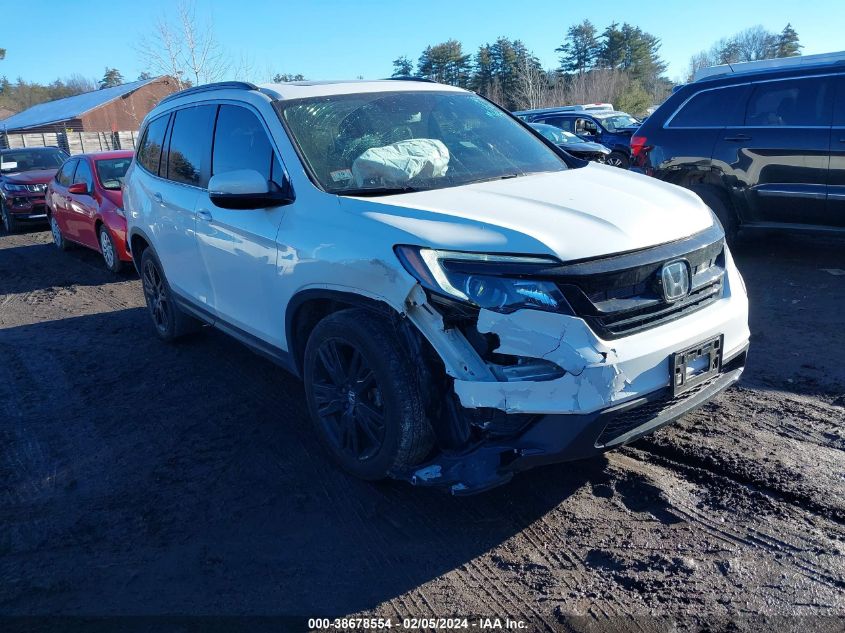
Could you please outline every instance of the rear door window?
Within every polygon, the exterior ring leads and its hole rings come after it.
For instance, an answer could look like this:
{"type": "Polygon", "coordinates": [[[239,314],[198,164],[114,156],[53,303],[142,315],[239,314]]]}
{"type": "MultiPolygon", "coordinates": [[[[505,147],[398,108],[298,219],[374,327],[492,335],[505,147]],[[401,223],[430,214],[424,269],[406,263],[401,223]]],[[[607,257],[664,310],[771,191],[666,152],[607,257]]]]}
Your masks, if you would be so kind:
{"type": "Polygon", "coordinates": [[[831,126],[834,85],[828,78],[809,78],[759,83],[755,86],[746,111],[745,126],[779,126],[783,127],[820,126],[831,126]]]}
{"type": "Polygon", "coordinates": [[[217,105],[202,105],[183,109],[176,112],[171,135],[167,163],[167,178],[174,181],[204,188],[207,184],[210,172],[211,144],[212,131],[217,105]]]}
{"type": "Polygon", "coordinates": [[[56,181],[61,185],[66,187],[72,184],[75,169],[78,161],[76,160],[67,160],[57,174],[56,177],[56,181]]]}
{"type": "Polygon", "coordinates": [[[749,89],[747,85],[706,90],[700,92],[687,101],[669,122],[667,127],[700,128],[723,127],[741,125],[746,97],[749,89]]]}
{"type": "Polygon", "coordinates": [[[270,180],[274,155],[268,136],[263,126],[254,113],[243,107],[227,105],[221,105],[217,119],[214,138],[214,150],[212,160],[212,174],[218,174],[241,169],[251,169],[259,172],[266,180],[270,180]]]}
{"type": "Polygon", "coordinates": [[[137,159],[140,164],[151,173],[158,175],[165,135],[169,118],[169,114],[153,120],[149,123],[137,153],[137,159]]]}
{"type": "Polygon", "coordinates": [[[572,119],[560,117],[551,117],[543,120],[541,122],[551,125],[560,129],[572,132],[573,130],[573,123],[572,119]]]}

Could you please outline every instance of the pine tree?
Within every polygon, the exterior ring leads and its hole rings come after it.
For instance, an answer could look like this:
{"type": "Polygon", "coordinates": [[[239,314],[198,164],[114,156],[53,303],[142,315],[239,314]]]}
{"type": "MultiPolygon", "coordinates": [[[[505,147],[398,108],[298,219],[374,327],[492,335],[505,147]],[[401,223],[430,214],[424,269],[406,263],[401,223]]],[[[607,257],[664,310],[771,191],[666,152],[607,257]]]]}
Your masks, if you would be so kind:
{"type": "Polygon", "coordinates": [[[603,32],[601,36],[602,40],[598,55],[598,65],[603,68],[616,69],[621,67],[625,57],[625,37],[617,22],[613,22],[603,32]]]}
{"type": "Polygon", "coordinates": [[[799,37],[797,33],[793,28],[789,22],[777,37],[775,56],[779,58],[797,56],[801,54],[800,49],[804,47],[799,43],[799,37]]]}
{"type": "Polygon", "coordinates": [[[153,78],[152,74],[146,71],[143,71],[138,77],[138,81],[144,81],[149,80],[153,78]]]}
{"type": "Polygon", "coordinates": [[[120,72],[116,69],[106,67],[104,76],[98,83],[100,89],[118,86],[124,83],[124,79],[120,72]]]}
{"type": "Polygon", "coordinates": [[[573,73],[582,74],[590,70],[596,63],[600,47],[594,26],[588,19],[580,24],[570,27],[567,32],[566,41],[554,50],[561,53],[560,62],[560,70],[566,73],[573,73]]]}
{"type": "Polygon", "coordinates": [[[7,49],[1,48],[0,49],[0,60],[2,60],[5,58],[6,50],[7,49]]]}
{"type": "Polygon", "coordinates": [[[470,56],[463,53],[461,42],[452,39],[446,42],[432,46],[428,46],[421,55],[418,62],[418,72],[420,76],[442,83],[463,87],[468,87],[470,80],[470,56]]]}
{"type": "Polygon", "coordinates": [[[412,61],[406,56],[400,56],[392,62],[394,70],[393,69],[392,77],[411,77],[414,73],[414,66],[412,61]]]}

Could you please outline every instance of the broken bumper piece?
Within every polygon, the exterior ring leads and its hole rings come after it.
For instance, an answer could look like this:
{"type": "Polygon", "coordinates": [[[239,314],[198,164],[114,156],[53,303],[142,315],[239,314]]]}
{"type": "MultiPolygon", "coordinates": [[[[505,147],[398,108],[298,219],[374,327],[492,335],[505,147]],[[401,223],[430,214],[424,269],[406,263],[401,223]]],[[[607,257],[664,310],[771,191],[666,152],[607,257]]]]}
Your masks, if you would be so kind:
{"type": "Polygon", "coordinates": [[[432,461],[401,477],[415,485],[445,488],[455,495],[474,494],[506,483],[518,472],[541,465],[587,458],[629,443],[666,425],[703,404],[738,380],[744,368],[747,352],[745,347],[723,363],[722,371],[712,379],[673,398],[668,387],[640,398],[588,414],[555,414],[536,416],[515,438],[491,440],[459,453],[443,453],[432,461]]]}

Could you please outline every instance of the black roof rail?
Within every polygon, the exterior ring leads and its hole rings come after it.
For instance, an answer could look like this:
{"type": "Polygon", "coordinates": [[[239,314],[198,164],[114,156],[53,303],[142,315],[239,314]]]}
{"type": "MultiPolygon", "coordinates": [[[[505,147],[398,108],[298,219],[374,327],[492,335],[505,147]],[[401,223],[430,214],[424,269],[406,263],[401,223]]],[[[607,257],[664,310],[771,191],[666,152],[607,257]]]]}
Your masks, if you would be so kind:
{"type": "Polygon", "coordinates": [[[385,78],[382,80],[411,81],[431,83],[439,83],[437,82],[423,77],[413,76],[397,76],[395,77],[391,77],[385,78]]]}
{"type": "Polygon", "coordinates": [[[208,91],[227,89],[257,90],[258,86],[249,82],[235,81],[224,81],[213,83],[205,84],[188,88],[169,95],[159,101],[159,104],[178,98],[208,91]]]}

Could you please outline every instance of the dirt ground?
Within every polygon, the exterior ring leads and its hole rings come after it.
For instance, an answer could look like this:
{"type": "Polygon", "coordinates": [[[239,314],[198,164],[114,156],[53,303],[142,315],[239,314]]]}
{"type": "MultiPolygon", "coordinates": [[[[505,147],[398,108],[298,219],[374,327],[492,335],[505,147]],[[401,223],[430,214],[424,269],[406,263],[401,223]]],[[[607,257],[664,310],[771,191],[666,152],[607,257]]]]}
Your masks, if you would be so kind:
{"type": "MultiPolygon", "coordinates": [[[[310,430],[300,383],[214,330],[172,347],[154,339],[135,274],[114,277],[101,266],[98,254],[81,250],[59,253],[46,231],[0,236],[0,614],[7,616],[185,616],[178,626],[212,630],[305,628],[307,617],[360,614],[391,617],[395,628],[404,618],[459,615],[521,619],[528,630],[570,631],[759,630],[841,630],[845,623],[845,275],[845,240],[767,236],[744,242],[735,254],[751,294],[752,349],[748,368],[739,386],[654,436],[596,460],[542,468],[518,476],[511,484],[479,496],[461,499],[395,482],[374,485],[351,480],[327,461],[310,430]],[[213,615],[250,616],[214,629],[213,615]]],[[[104,631],[143,621],[156,631],[170,629],[162,619],[105,620],[104,631]]]]}

